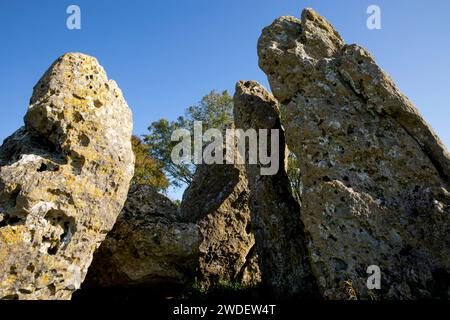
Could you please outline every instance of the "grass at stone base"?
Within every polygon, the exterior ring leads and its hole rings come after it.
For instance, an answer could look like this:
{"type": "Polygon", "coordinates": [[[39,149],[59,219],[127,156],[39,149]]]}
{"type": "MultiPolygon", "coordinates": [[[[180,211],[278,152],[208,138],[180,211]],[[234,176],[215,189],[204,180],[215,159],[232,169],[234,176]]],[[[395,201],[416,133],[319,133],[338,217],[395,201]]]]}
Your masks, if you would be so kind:
{"type": "Polygon", "coordinates": [[[221,299],[221,298],[229,300],[231,299],[236,300],[245,298],[246,299],[257,299],[263,296],[264,292],[260,286],[256,285],[244,285],[239,282],[235,282],[225,279],[220,279],[216,284],[212,285],[209,289],[205,289],[198,281],[192,284],[191,288],[184,293],[181,298],[184,299],[189,299],[202,300],[206,301],[211,300],[221,299]]]}

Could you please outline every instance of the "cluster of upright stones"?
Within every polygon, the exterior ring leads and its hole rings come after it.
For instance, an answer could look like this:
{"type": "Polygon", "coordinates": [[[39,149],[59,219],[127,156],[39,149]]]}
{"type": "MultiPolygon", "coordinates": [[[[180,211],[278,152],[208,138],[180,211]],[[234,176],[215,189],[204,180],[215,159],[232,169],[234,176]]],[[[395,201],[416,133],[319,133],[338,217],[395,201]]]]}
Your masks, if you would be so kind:
{"type": "Polygon", "coordinates": [[[238,82],[234,99],[235,128],[241,129],[268,130],[268,141],[277,132],[277,147],[270,150],[280,165],[274,174],[263,175],[264,162],[199,165],[192,183],[186,191],[180,208],[148,186],[135,185],[128,191],[135,167],[131,143],[132,120],[130,111],[116,83],[109,79],[95,58],[76,53],[63,55],[49,69],[35,87],[23,127],[8,138],[0,148],[0,299],[69,299],[85,278],[95,250],[105,240],[96,254],[85,287],[135,287],[154,288],[176,286],[182,290],[197,281],[204,289],[223,284],[244,287],[260,286],[263,291],[278,298],[387,299],[449,298],[450,274],[450,155],[435,133],[364,48],[346,44],[329,22],[310,9],[304,9],[301,19],[283,16],[264,29],[258,43],[259,65],[268,77],[273,95],[255,81],[238,82]],[[295,153],[301,174],[301,208],[293,196],[287,172],[287,146],[295,153]],[[367,286],[368,267],[376,265],[381,271],[381,289],[373,290],[367,286]]]}

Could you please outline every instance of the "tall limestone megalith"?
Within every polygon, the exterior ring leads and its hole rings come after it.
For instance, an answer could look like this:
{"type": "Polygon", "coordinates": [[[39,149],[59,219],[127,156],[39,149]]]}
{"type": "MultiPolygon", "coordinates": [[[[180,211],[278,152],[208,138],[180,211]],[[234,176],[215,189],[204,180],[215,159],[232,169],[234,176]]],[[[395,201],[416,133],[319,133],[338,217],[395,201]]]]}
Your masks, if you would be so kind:
{"type": "Polygon", "coordinates": [[[249,186],[249,201],[252,229],[255,235],[256,245],[262,276],[262,280],[266,290],[270,290],[278,298],[292,298],[297,297],[312,298],[317,296],[316,282],[312,274],[307,249],[307,240],[302,222],[300,218],[300,206],[293,197],[286,167],[287,151],[284,132],[281,123],[278,102],[265,88],[255,81],[239,81],[236,86],[236,92],[234,96],[234,111],[235,127],[244,130],[255,130],[258,137],[258,159],[257,164],[251,164],[248,160],[250,147],[246,144],[246,174],[249,186]],[[261,162],[261,151],[267,152],[272,161],[269,166],[261,162]],[[262,167],[271,167],[275,170],[262,174],[262,167]],[[268,150],[261,150],[263,141],[267,142],[268,150]],[[272,146],[272,139],[276,143],[272,146]]]}
{"type": "Polygon", "coordinates": [[[107,79],[106,73],[95,58],[77,53],[70,53],[59,58],[44,75],[35,87],[25,119],[25,125],[8,138],[0,148],[0,299],[69,299],[73,291],[79,288],[85,276],[94,252],[113,225],[124,204],[134,169],[134,157],[131,146],[132,114],[116,83],[107,79]]]}
{"type": "Polygon", "coordinates": [[[312,268],[324,297],[340,299],[353,298],[400,298],[404,299],[437,297],[448,298],[450,270],[450,192],[450,156],[445,147],[417,110],[376,63],[370,53],[358,45],[347,45],[330,23],[310,9],[305,9],[300,20],[293,17],[281,17],[264,29],[258,43],[259,64],[268,77],[273,93],[285,111],[284,123],[288,147],[298,156],[303,181],[302,220],[311,238],[309,245],[312,268]],[[378,266],[381,271],[381,288],[371,290],[372,285],[378,286],[375,272],[378,266]]]}

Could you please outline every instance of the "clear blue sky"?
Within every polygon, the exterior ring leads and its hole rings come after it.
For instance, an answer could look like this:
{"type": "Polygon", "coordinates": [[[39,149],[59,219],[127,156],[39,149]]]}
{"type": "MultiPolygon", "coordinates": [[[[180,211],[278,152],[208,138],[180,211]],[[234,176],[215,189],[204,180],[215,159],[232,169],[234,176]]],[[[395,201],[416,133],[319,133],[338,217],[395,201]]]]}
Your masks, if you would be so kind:
{"type": "MultiPolygon", "coordinates": [[[[262,28],[281,15],[299,16],[303,7],[311,7],[330,20],[347,42],[361,44],[373,53],[377,61],[393,78],[405,94],[413,101],[447,146],[450,146],[450,0],[343,0],[339,1],[321,0],[302,1],[298,0],[120,0],[40,0],[0,0],[0,141],[21,127],[33,86],[56,58],[66,52],[81,52],[95,56],[105,68],[109,77],[117,81],[133,111],[135,134],[145,134],[148,124],[162,117],[173,119],[211,90],[228,90],[233,93],[236,80],[257,80],[268,87],[265,75],[258,68],[256,44],[262,28]],[[371,4],[378,4],[382,11],[382,30],[371,31],[366,28],[366,9],[371,4]],[[82,12],[82,30],[71,30],[66,29],[66,8],[71,4],[80,5],[82,12]]],[[[181,192],[170,191],[170,196],[179,198],[181,192]]]]}

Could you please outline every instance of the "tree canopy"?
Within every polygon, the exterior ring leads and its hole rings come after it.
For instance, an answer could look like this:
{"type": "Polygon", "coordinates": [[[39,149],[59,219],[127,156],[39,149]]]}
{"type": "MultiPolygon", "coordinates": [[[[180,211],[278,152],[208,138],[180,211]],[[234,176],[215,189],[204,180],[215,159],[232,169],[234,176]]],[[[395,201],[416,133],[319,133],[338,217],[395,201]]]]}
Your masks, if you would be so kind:
{"type": "Polygon", "coordinates": [[[135,163],[135,172],[132,183],[139,184],[151,185],[158,191],[163,191],[167,189],[169,185],[169,182],[165,175],[159,162],[151,157],[149,151],[149,146],[141,141],[140,137],[134,136],[132,138],[132,148],[136,158],[135,163]]]}
{"type": "Polygon", "coordinates": [[[191,163],[174,164],[171,158],[171,154],[173,147],[179,142],[171,141],[171,137],[174,130],[183,128],[193,132],[194,125],[194,121],[201,121],[203,125],[203,131],[213,128],[223,131],[233,123],[233,100],[227,91],[220,93],[212,90],[208,95],[204,96],[198,104],[187,108],[184,115],[179,117],[174,121],[169,121],[166,119],[161,119],[152,123],[148,128],[149,133],[144,136],[144,140],[148,146],[150,155],[159,162],[161,163],[162,169],[169,179],[171,184],[176,187],[180,187],[184,184],[189,185],[192,181],[195,170],[195,165],[191,163]]]}

